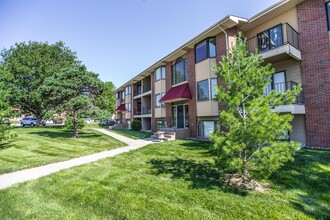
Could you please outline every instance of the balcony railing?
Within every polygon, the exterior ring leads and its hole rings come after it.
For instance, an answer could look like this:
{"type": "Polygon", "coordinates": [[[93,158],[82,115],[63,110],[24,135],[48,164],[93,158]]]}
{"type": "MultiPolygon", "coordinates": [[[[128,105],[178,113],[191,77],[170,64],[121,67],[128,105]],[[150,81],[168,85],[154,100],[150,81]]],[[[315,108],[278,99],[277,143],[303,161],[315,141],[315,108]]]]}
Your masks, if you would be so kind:
{"type": "MultiPolygon", "coordinates": [[[[298,86],[299,84],[292,81],[287,81],[285,82],[273,84],[269,84],[265,89],[265,90],[264,94],[267,95],[273,90],[277,91],[276,92],[276,93],[285,92],[288,90],[293,90],[295,86],[298,86]]],[[[302,104],[304,103],[304,99],[303,92],[300,92],[297,96],[296,101],[295,99],[294,104],[302,104]]]]}
{"type": "Polygon", "coordinates": [[[136,92],[135,96],[137,96],[146,92],[151,91],[151,88],[143,88],[142,90],[142,87],[138,87],[136,92]]]}
{"type": "Polygon", "coordinates": [[[249,52],[254,52],[257,48],[260,54],[261,53],[274,49],[283,45],[289,44],[297,49],[299,49],[299,43],[298,39],[300,34],[287,23],[283,23],[285,24],[280,24],[267,30],[266,30],[247,40],[247,48],[249,52]]]}
{"type": "Polygon", "coordinates": [[[140,115],[151,114],[151,107],[149,107],[145,106],[147,107],[142,107],[142,109],[137,109],[134,113],[134,115],[140,115]]]}

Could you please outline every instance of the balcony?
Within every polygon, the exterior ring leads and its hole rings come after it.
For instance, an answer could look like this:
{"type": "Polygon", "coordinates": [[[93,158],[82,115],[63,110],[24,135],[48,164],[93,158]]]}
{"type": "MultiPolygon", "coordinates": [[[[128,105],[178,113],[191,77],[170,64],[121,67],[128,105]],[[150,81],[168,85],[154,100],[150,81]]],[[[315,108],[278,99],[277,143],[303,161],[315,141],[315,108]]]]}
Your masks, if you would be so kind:
{"type": "Polygon", "coordinates": [[[134,112],[134,117],[151,117],[151,107],[149,106],[144,106],[146,107],[142,107],[142,109],[136,109],[138,110],[134,112]]]}
{"type": "Polygon", "coordinates": [[[262,58],[269,62],[273,62],[285,59],[291,57],[297,60],[301,60],[301,53],[299,49],[299,33],[295,30],[288,24],[284,23],[285,24],[280,24],[276,26],[264,31],[251,38],[247,40],[247,48],[249,52],[254,52],[257,48],[262,58]]]}
{"type": "MultiPolygon", "coordinates": [[[[275,108],[274,111],[281,112],[286,113],[284,112],[289,112],[292,114],[305,114],[304,98],[303,91],[300,93],[299,93],[295,100],[292,104],[288,105],[282,105],[275,108]]],[[[288,90],[293,90],[295,86],[298,86],[299,84],[295,82],[291,81],[287,81],[281,83],[271,84],[267,85],[266,89],[265,90],[265,95],[267,95],[273,90],[277,91],[276,92],[276,93],[285,92],[288,90]]]]}

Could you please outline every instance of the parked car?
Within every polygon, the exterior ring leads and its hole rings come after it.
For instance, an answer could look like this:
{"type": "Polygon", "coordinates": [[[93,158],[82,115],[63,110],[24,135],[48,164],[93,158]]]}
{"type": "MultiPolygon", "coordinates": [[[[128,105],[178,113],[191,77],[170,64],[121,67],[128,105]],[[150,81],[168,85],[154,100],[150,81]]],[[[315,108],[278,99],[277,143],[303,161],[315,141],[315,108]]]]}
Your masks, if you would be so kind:
{"type": "Polygon", "coordinates": [[[37,119],[34,117],[26,117],[21,120],[21,125],[22,127],[27,126],[33,126],[37,125],[37,119]]]}

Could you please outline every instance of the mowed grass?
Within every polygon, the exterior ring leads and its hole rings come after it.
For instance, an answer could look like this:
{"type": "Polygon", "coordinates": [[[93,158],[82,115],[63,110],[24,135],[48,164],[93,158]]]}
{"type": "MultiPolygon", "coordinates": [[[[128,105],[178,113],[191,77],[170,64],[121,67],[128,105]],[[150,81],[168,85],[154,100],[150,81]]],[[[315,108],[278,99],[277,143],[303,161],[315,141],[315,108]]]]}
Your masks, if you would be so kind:
{"type": "Polygon", "coordinates": [[[292,219],[328,219],[330,211],[329,206],[329,192],[330,180],[329,171],[330,151],[312,150],[303,150],[297,153],[296,162],[290,163],[273,175],[269,182],[269,190],[265,193],[235,190],[224,186],[218,179],[218,172],[213,166],[212,157],[208,151],[209,143],[193,141],[175,141],[150,145],[143,148],[90,164],[70,169],[36,180],[25,183],[0,191],[0,219],[167,219],[292,219]]]}
{"type": "Polygon", "coordinates": [[[79,134],[79,138],[75,139],[72,138],[72,133],[63,128],[57,127],[39,127],[37,128],[27,127],[25,128],[17,128],[12,130],[12,132],[18,134],[14,141],[8,144],[0,145],[0,174],[6,173],[47,164],[55,162],[67,160],[73,158],[119,147],[126,145],[119,141],[94,130],[88,129],[82,129],[79,134]]]}
{"type": "Polygon", "coordinates": [[[111,131],[122,135],[133,139],[140,139],[149,138],[152,134],[151,132],[137,131],[132,130],[128,129],[111,129],[113,130],[109,130],[111,131]]]}

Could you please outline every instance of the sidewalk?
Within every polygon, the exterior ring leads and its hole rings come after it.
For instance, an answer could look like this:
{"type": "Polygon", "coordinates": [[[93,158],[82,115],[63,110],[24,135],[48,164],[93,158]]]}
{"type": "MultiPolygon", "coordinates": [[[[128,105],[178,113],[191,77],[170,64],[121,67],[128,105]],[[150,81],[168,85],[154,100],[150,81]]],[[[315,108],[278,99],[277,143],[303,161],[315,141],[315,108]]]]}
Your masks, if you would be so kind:
{"type": "Polygon", "coordinates": [[[105,129],[93,129],[105,134],[123,142],[129,145],[128,146],[106,151],[101,152],[61,162],[59,162],[42,166],[28,169],[6,174],[0,175],[0,190],[11,186],[15,184],[24,182],[29,180],[33,180],[59,171],[65,169],[93,162],[102,159],[115,156],[122,153],[141,148],[149,144],[154,143],[152,140],[136,140],[129,138],[123,136],[112,132],[105,129]]]}

